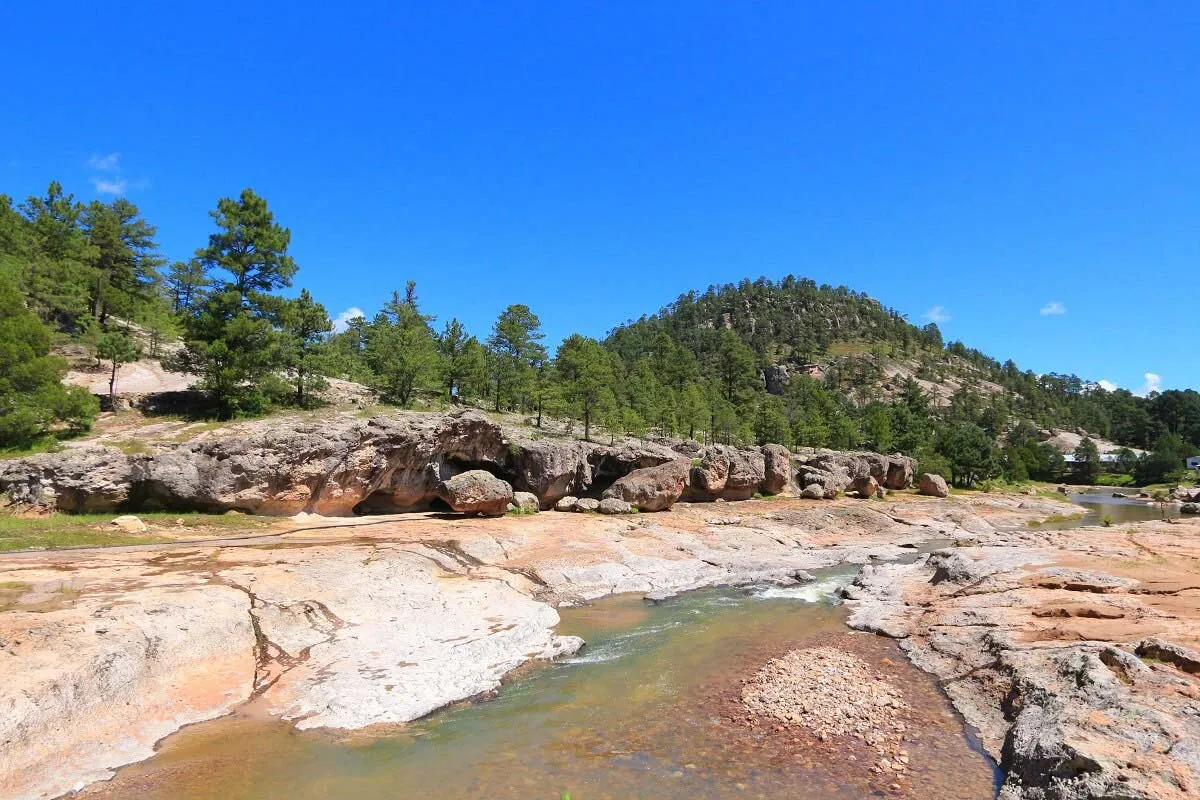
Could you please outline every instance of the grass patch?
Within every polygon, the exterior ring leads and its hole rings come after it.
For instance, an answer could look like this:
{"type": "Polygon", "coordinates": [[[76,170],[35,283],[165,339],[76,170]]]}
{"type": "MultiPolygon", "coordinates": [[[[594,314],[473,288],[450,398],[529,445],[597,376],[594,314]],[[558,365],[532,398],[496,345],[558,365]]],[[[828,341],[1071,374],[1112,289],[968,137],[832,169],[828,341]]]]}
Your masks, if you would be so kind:
{"type": "MultiPolygon", "coordinates": [[[[129,533],[109,524],[116,514],[55,514],[44,517],[20,517],[0,514],[0,552],[23,550],[148,544],[172,541],[151,531],[144,533],[129,533]]],[[[268,523],[268,518],[246,515],[222,515],[195,513],[149,512],[136,515],[150,526],[177,527],[225,532],[258,528],[268,523]]]]}
{"type": "Polygon", "coordinates": [[[1134,485],[1134,479],[1132,475],[1124,473],[1102,473],[1097,477],[1095,485],[1099,486],[1122,487],[1130,487],[1134,485]]]}
{"type": "Polygon", "coordinates": [[[506,516],[520,516],[535,515],[539,513],[539,510],[530,508],[514,507],[513,509],[506,512],[506,516]]]}
{"type": "Polygon", "coordinates": [[[144,441],[133,439],[110,442],[111,446],[115,447],[127,455],[148,455],[153,453],[152,448],[147,445],[144,441]]]}

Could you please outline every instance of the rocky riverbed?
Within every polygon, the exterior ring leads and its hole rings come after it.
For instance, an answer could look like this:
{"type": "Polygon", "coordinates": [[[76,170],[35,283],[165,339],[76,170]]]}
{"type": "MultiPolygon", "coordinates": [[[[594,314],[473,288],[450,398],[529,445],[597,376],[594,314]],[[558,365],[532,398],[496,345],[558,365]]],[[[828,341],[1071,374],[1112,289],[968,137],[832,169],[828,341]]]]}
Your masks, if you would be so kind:
{"type": "Polygon", "coordinates": [[[935,675],[1006,774],[1001,798],[1193,798],[1200,790],[1200,598],[1200,524],[1143,522],[1120,528],[1084,528],[1056,531],[1000,530],[956,535],[956,545],[907,565],[872,565],[864,569],[851,590],[851,626],[896,638],[913,663],[935,675]]]}
{"type": "Polygon", "coordinates": [[[1197,533],[1191,525],[1139,525],[1132,532],[1036,532],[1024,523],[1062,511],[1058,501],[985,495],[934,500],[896,492],[887,501],[786,499],[676,505],[670,512],[622,517],[551,513],[490,519],[411,515],[345,521],[307,519],[304,529],[244,545],[189,543],[154,549],[10,556],[0,560],[0,584],[7,586],[0,622],[0,665],[9,678],[0,689],[0,795],[19,797],[53,797],[151,755],[156,741],[184,725],[224,714],[252,697],[272,714],[302,727],[357,729],[409,720],[496,687],[505,673],[528,660],[570,653],[582,642],[555,634],[556,607],[629,591],[658,598],[708,585],[804,581],[808,570],[850,562],[868,565],[852,593],[854,625],[897,637],[914,662],[946,680],[946,690],[1008,772],[1005,790],[1010,797],[1182,797],[1194,789],[1195,677],[1171,647],[1196,645],[1196,585],[1184,585],[1197,554],[1178,543],[1197,533]],[[886,564],[934,538],[962,546],[912,565],[886,564]],[[1137,644],[1152,635],[1165,641],[1137,656],[1137,644]],[[1123,616],[1086,611],[1088,604],[1123,616]]]}

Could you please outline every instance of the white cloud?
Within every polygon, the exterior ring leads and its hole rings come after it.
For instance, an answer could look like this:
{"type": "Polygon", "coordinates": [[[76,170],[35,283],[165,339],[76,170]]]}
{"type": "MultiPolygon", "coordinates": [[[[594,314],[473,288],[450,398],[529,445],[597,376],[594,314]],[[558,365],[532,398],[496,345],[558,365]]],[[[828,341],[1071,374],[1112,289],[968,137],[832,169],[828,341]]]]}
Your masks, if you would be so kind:
{"type": "Polygon", "coordinates": [[[119,169],[121,153],[115,152],[104,155],[93,154],[89,159],[87,164],[90,168],[101,171],[109,172],[119,169]]]}
{"type": "Polygon", "coordinates": [[[334,332],[340,332],[345,331],[348,327],[349,323],[352,319],[365,317],[364,312],[359,307],[350,307],[337,315],[333,320],[334,328],[334,332]]]}
{"type": "Polygon", "coordinates": [[[97,193],[119,195],[124,194],[128,186],[128,182],[124,178],[116,177],[110,178],[96,177],[92,177],[91,181],[97,193]]]}
{"type": "Polygon", "coordinates": [[[1159,374],[1148,372],[1144,374],[1145,383],[1134,392],[1134,394],[1143,398],[1153,392],[1158,392],[1161,390],[1162,380],[1159,374]]]}
{"type": "Polygon", "coordinates": [[[1067,314],[1067,309],[1064,304],[1059,301],[1051,301],[1040,309],[1040,314],[1043,316],[1055,316],[1067,314]]]}
{"type": "Polygon", "coordinates": [[[936,305],[931,308],[922,315],[924,319],[926,319],[936,324],[940,324],[945,323],[951,320],[951,316],[942,305],[936,305]]]}
{"type": "Polygon", "coordinates": [[[1099,387],[1109,392],[1112,392],[1118,389],[1120,387],[1115,383],[1108,380],[1103,379],[1097,382],[1097,384],[1099,387]]]}

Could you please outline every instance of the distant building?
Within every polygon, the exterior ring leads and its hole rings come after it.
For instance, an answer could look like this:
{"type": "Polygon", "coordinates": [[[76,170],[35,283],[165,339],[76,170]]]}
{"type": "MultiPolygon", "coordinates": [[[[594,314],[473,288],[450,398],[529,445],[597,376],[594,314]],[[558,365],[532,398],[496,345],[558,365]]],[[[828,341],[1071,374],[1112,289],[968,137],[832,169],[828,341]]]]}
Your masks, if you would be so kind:
{"type": "Polygon", "coordinates": [[[1197,456],[1189,457],[1186,461],[1187,468],[1190,469],[1200,470],[1200,455],[1197,456]]]}
{"type": "MultiPolygon", "coordinates": [[[[1120,459],[1120,455],[1114,452],[1099,453],[1099,460],[1103,463],[1117,463],[1120,459]]],[[[1075,463],[1077,459],[1073,453],[1068,453],[1063,455],[1064,462],[1069,463],[1075,463]]],[[[1189,459],[1189,465],[1190,463],[1192,459],[1189,459]]],[[[1196,460],[1200,460],[1198,456],[1196,460]]]]}

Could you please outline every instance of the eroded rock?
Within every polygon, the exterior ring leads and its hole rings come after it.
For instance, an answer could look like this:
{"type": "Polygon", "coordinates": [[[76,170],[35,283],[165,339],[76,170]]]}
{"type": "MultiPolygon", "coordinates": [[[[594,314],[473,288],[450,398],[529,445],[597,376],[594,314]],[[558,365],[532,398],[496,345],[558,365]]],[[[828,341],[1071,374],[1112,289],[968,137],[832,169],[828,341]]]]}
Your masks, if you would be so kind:
{"type": "Polygon", "coordinates": [[[474,513],[490,516],[498,516],[504,514],[514,497],[512,487],[506,482],[483,470],[471,470],[457,475],[437,485],[437,494],[455,511],[463,513],[474,513]]]}
{"type": "Polygon", "coordinates": [[[682,496],[691,465],[688,460],[677,460],[658,466],[636,470],[618,480],[604,492],[604,498],[615,498],[629,503],[640,510],[649,512],[667,510],[682,496]]]}

